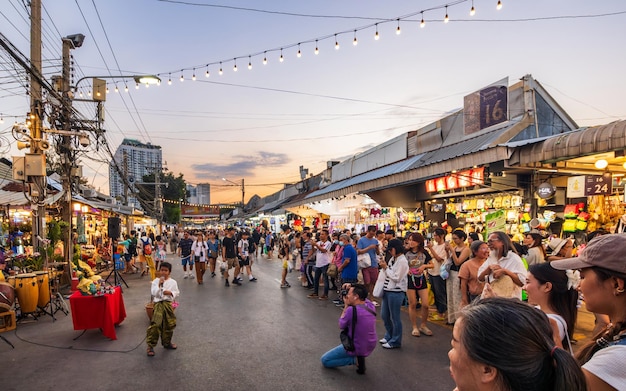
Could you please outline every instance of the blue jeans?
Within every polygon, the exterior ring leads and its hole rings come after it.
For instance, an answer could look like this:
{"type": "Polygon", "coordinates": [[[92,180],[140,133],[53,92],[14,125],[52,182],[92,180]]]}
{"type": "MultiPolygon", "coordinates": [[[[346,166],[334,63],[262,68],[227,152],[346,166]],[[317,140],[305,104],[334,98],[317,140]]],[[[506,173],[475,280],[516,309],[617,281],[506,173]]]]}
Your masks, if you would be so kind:
{"type": "Polygon", "coordinates": [[[314,264],[310,264],[308,262],[305,266],[305,275],[307,279],[307,285],[310,285],[308,286],[313,287],[313,274],[314,264]]]}
{"type": "Polygon", "coordinates": [[[324,279],[324,296],[328,296],[329,288],[329,279],[327,273],[328,265],[324,265],[326,266],[319,267],[315,267],[314,282],[314,288],[313,292],[314,294],[318,294],[319,288],[319,281],[321,276],[323,275],[324,279]]]}
{"type": "Polygon", "coordinates": [[[405,296],[405,292],[396,292],[384,291],[381,315],[386,331],[384,338],[391,347],[397,347],[401,346],[402,340],[402,330],[401,307],[405,296]]]}
{"type": "Polygon", "coordinates": [[[354,365],[355,363],[355,356],[350,356],[346,350],[344,349],[343,345],[339,345],[323,354],[321,358],[322,365],[327,368],[331,368],[343,366],[354,365]]]}
{"type": "Polygon", "coordinates": [[[431,289],[433,292],[435,301],[435,305],[438,313],[443,314],[447,311],[447,300],[446,285],[446,281],[439,276],[429,276],[431,285],[431,289]]]}

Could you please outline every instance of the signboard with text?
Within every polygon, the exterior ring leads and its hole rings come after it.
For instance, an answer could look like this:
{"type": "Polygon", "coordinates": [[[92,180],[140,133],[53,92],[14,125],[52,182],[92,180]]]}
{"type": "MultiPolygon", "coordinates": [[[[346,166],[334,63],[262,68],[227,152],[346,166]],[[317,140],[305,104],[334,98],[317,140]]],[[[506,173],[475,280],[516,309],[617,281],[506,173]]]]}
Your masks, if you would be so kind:
{"type": "Polygon", "coordinates": [[[464,108],[463,112],[464,122],[464,131],[466,135],[478,132],[481,130],[508,120],[508,77],[494,83],[489,86],[464,97],[464,108]]]}
{"type": "Polygon", "coordinates": [[[484,167],[481,167],[470,170],[466,170],[454,173],[450,175],[428,180],[425,182],[426,192],[437,192],[467,187],[484,184],[484,167]]]}
{"type": "Polygon", "coordinates": [[[596,176],[585,176],[585,188],[584,190],[585,196],[590,196],[612,194],[612,177],[609,173],[608,175],[596,176]]]}
{"type": "Polygon", "coordinates": [[[186,217],[213,216],[219,216],[219,205],[198,205],[182,204],[181,207],[181,215],[186,217]]]}

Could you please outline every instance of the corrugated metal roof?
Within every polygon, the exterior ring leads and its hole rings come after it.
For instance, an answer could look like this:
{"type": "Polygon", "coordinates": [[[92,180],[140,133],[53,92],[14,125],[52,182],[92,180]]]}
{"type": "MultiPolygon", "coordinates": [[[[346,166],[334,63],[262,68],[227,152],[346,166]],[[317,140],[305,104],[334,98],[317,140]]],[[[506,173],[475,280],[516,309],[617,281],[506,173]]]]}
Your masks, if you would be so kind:
{"type": "Polygon", "coordinates": [[[407,169],[413,169],[448,160],[465,155],[481,151],[487,149],[492,146],[491,144],[501,136],[504,131],[508,130],[508,128],[502,128],[495,131],[476,136],[458,143],[443,147],[436,150],[425,153],[421,159],[407,169]]]}
{"type": "Polygon", "coordinates": [[[306,198],[312,198],[321,195],[353,185],[366,182],[375,179],[384,177],[395,173],[404,171],[409,169],[417,161],[426,154],[421,154],[368,172],[347,179],[333,183],[308,195],[306,198]]]}

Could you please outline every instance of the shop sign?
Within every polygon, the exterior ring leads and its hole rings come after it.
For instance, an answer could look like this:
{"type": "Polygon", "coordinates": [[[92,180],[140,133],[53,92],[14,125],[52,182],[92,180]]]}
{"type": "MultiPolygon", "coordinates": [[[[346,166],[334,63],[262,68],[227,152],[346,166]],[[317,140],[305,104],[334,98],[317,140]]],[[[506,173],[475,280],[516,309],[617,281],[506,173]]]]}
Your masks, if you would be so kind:
{"type": "Polygon", "coordinates": [[[486,226],[487,236],[492,233],[496,231],[501,231],[506,232],[506,219],[505,214],[503,210],[498,210],[492,213],[488,213],[485,217],[485,222],[486,226]]]}
{"type": "Polygon", "coordinates": [[[484,167],[458,172],[450,175],[425,181],[426,192],[437,192],[467,187],[484,184],[484,167]]]}
{"type": "Polygon", "coordinates": [[[556,191],[556,187],[552,184],[548,182],[545,182],[540,184],[537,188],[537,196],[542,199],[548,199],[554,196],[554,195],[556,191]]]}
{"type": "Polygon", "coordinates": [[[585,196],[585,175],[579,176],[569,177],[567,183],[567,187],[566,196],[569,198],[580,198],[585,196]]]}
{"type": "Polygon", "coordinates": [[[609,175],[595,176],[585,176],[585,196],[590,196],[612,194],[612,177],[609,173],[609,175]]]}
{"type": "Polygon", "coordinates": [[[181,216],[194,217],[211,215],[218,216],[219,214],[219,205],[199,205],[181,204],[181,216]]]}
{"type": "Polygon", "coordinates": [[[485,88],[464,97],[464,129],[466,135],[475,133],[481,130],[508,120],[508,78],[505,78],[485,88]]]}

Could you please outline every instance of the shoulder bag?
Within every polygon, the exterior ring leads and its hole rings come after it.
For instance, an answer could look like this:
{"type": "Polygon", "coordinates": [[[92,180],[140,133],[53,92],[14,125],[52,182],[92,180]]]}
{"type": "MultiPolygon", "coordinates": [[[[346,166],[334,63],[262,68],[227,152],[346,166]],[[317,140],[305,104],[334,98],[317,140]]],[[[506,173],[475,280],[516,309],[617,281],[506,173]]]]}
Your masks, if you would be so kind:
{"type": "Polygon", "coordinates": [[[362,269],[371,267],[371,258],[368,252],[361,254],[360,253],[357,257],[358,268],[362,269]]]}
{"type": "Polygon", "coordinates": [[[357,315],[357,311],[355,306],[351,306],[352,308],[352,335],[349,335],[349,327],[342,329],[340,333],[340,339],[345,350],[351,352],[355,351],[354,340],[354,332],[356,323],[357,315]]]}
{"type": "Polygon", "coordinates": [[[338,269],[335,263],[330,263],[327,270],[327,274],[329,277],[334,278],[337,276],[338,272],[338,269]]]}
{"type": "Polygon", "coordinates": [[[384,285],[386,278],[386,273],[384,269],[381,269],[379,272],[378,277],[373,289],[373,296],[377,298],[381,298],[383,297],[384,289],[384,285]]]}

